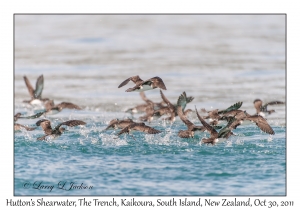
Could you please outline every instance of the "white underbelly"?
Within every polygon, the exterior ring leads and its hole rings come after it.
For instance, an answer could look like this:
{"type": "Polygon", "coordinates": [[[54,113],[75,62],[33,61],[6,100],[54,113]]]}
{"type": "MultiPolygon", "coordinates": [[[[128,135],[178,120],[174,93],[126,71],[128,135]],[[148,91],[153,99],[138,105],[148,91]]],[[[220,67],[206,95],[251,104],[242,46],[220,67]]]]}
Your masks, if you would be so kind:
{"type": "Polygon", "coordinates": [[[42,106],[43,104],[43,102],[42,101],[38,99],[35,99],[30,102],[31,105],[35,105],[42,106]]]}
{"type": "Polygon", "coordinates": [[[265,113],[261,112],[258,114],[263,117],[265,117],[265,113]]]}
{"type": "Polygon", "coordinates": [[[152,87],[148,85],[143,85],[145,86],[141,86],[140,89],[136,89],[135,91],[137,92],[141,92],[149,90],[150,90],[154,89],[152,87]]]}

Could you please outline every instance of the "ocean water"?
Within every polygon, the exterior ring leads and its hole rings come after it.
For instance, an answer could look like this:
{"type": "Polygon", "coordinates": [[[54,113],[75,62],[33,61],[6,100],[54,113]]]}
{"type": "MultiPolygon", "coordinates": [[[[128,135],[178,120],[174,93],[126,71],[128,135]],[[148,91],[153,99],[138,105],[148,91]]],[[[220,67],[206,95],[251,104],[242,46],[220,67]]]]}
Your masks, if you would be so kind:
{"type": "MultiPolygon", "coordinates": [[[[163,132],[153,135],[136,132],[131,135],[123,135],[117,138],[117,130],[102,131],[112,119],[132,117],[136,121],[141,114],[130,115],[124,110],[143,103],[138,93],[124,91],[134,85],[131,81],[124,87],[118,88],[119,84],[130,76],[138,75],[145,80],[155,76],[161,77],[168,89],[163,93],[172,103],[176,103],[179,95],[184,91],[195,99],[186,106],[193,110],[203,108],[210,110],[217,108],[224,109],[239,101],[244,102],[241,108],[251,114],[256,113],[252,102],[259,97],[264,102],[275,100],[286,101],[285,15],[15,15],[15,47],[14,114],[20,112],[25,115],[33,115],[44,108],[25,105],[22,101],[30,98],[22,76],[26,75],[34,87],[38,76],[44,74],[44,84],[43,97],[53,99],[56,104],[65,101],[79,105],[83,110],[64,110],[58,114],[39,117],[49,119],[53,127],[62,122],[73,119],[86,121],[86,126],[67,127],[67,131],[57,139],[46,141],[35,140],[44,134],[40,127],[33,131],[23,131],[14,132],[14,195],[236,195],[286,195],[286,105],[268,106],[276,112],[265,117],[275,132],[275,136],[261,132],[255,124],[246,122],[233,131],[238,136],[232,136],[226,141],[213,146],[200,144],[202,137],[208,137],[209,133],[197,133],[194,139],[182,139],[177,136],[178,130],[187,129],[178,116],[173,124],[160,119],[152,121],[149,125],[163,132]]],[[[147,97],[156,102],[162,101],[158,88],[145,92],[147,97]]],[[[34,127],[38,119],[19,119],[17,123],[34,127]]],[[[187,117],[197,125],[201,125],[194,112],[187,117]]]]}

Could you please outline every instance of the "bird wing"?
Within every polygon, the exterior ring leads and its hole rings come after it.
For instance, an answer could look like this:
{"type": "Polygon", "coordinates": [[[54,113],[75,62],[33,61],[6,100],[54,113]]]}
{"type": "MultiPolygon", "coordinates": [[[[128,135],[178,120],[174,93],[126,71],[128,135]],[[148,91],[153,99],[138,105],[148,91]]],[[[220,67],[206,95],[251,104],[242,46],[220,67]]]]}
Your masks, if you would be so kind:
{"type": "Polygon", "coordinates": [[[144,82],[143,81],[138,75],[131,77],[123,81],[118,87],[118,88],[122,87],[127,84],[130,80],[135,83],[135,84],[139,82],[140,83],[144,82]]]}
{"type": "Polygon", "coordinates": [[[38,126],[41,126],[44,131],[44,133],[48,135],[52,134],[52,129],[50,121],[45,119],[43,119],[36,122],[37,127],[38,126]]]}
{"type": "Polygon", "coordinates": [[[43,75],[40,75],[37,80],[36,85],[36,89],[34,91],[34,97],[37,98],[41,98],[41,95],[43,90],[44,84],[44,80],[43,75]]]}
{"type": "Polygon", "coordinates": [[[193,129],[195,125],[190,121],[189,121],[185,115],[183,114],[182,109],[179,105],[177,108],[177,113],[181,120],[185,123],[188,128],[188,130],[192,130],[193,129]]]}
{"type": "Polygon", "coordinates": [[[39,117],[45,113],[47,111],[41,111],[43,112],[38,112],[37,114],[29,116],[24,117],[20,117],[18,118],[27,119],[34,119],[39,117]]]}
{"type": "Polygon", "coordinates": [[[72,127],[80,125],[84,125],[87,124],[83,121],[79,120],[71,120],[64,122],[57,125],[54,129],[54,130],[58,130],[60,126],[65,125],[70,126],[68,127],[72,127]]]}
{"type": "Polygon", "coordinates": [[[230,111],[237,110],[242,106],[243,102],[238,102],[232,105],[226,109],[224,110],[218,111],[218,114],[223,114],[230,111]]]}
{"type": "Polygon", "coordinates": [[[31,97],[33,100],[35,98],[34,94],[34,90],[30,82],[26,76],[23,77],[28,90],[31,97]]]}
{"type": "Polygon", "coordinates": [[[211,138],[217,138],[218,136],[218,132],[210,125],[200,116],[196,108],[195,108],[197,116],[200,121],[206,129],[211,135],[211,138]]]}
{"type": "Polygon", "coordinates": [[[155,86],[161,88],[159,89],[167,90],[163,81],[160,77],[154,77],[150,79],[145,81],[145,82],[142,83],[148,83],[146,82],[151,81],[154,85],[155,86]]]}
{"type": "Polygon", "coordinates": [[[132,127],[134,127],[136,123],[134,123],[134,122],[130,124],[121,130],[117,135],[119,136],[124,133],[129,133],[130,129],[132,129],[132,127]]]}
{"type": "Polygon", "coordinates": [[[171,110],[175,111],[175,108],[173,104],[167,99],[161,90],[160,89],[160,93],[163,100],[171,110]]]}
{"type": "Polygon", "coordinates": [[[192,97],[187,97],[187,103],[189,103],[195,98],[191,96],[192,97]]]}
{"type": "Polygon", "coordinates": [[[155,134],[160,133],[162,132],[158,130],[146,125],[143,123],[135,123],[137,124],[133,127],[132,128],[132,129],[143,132],[150,134],[155,134]]]}
{"type": "Polygon", "coordinates": [[[108,127],[103,130],[107,130],[112,127],[113,127],[114,124],[118,123],[118,119],[114,119],[112,120],[111,120],[108,126],[106,126],[108,127]]]}
{"type": "MultiPolygon", "coordinates": [[[[268,102],[266,105],[271,105],[282,104],[286,104],[284,102],[278,101],[271,101],[273,102],[268,102]]],[[[265,106],[265,105],[264,105],[264,106],[265,106]]]]}
{"type": "Polygon", "coordinates": [[[267,110],[267,106],[270,105],[284,104],[284,102],[278,101],[272,101],[270,102],[269,102],[265,104],[261,107],[261,111],[262,111],[266,112],[267,110]]]}
{"type": "Polygon", "coordinates": [[[224,138],[222,137],[227,136],[225,135],[234,128],[231,127],[234,122],[236,122],[236,121],[235,117],[230,117],[229,116],[227,125],[220,130],[218,136],[220,138],[224,138]]]}
{"type": "Polygon", "coordinates": [[[82,109],[78,106],[72,103],[68,102],[63,102],[55,106],[62,109],[66,108],[69,109],[75,109],[80,110],[82,109]]]}
{"type": "Polygon", "coordinates": [[[276,133],[274,131],[268,123],[263,117],[259,115],[254,115],[256,116],[251,116],[246,118],[246,119],[256,123],[256,124],[262,131],[272,135],[276,133]]]}

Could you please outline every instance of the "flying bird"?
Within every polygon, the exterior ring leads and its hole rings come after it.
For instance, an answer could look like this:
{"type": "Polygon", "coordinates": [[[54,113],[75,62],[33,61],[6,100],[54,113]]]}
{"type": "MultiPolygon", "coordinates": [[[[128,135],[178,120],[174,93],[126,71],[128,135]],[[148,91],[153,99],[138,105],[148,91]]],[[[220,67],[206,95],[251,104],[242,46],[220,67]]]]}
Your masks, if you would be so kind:
{"type": "Polygon", "coordinates": [[[126,127],[121,130],[117,135],[119,136],[125,133],[130,134],[130,132],[134,130],[150,134],[154,134],[161,133],[161,131],[155,129],[149,126],[145,125],[145,123],[138,123],[134,122],[132,123],[126,127]]]}
{"type": "Polygon", "coordinates": [[[116,119],[112,119],[114,120],[111,120],[109,124],[104,130],[115,129],[122,129],[126,127],[132,123],[133,123],[133,120],[131,119],[126,119],[122,120],[116,119]]]}
{"type": "Polygon", "coordinates": [[[36,122],[37,127],[38,126],[41,126],[44,131],[45,135],[41,137],[37,138],[37,140],[46,140],[46,137],[50,137],[55,138],[61,135],[65,130],[65,128],[60,126],[65,125],[71,127],[77,126],[79,125],[83,125],[87,124],[83,121],[79,120],[68,120],[70,121],[63,122],[59,124],[53,129],[52,129],[50,121],[45,119],[43,119],[36,122]]]}
{"type": "Polygon", "coordinates": [[[30,127],[23,125],[20,124],[15,122],[20,118],[21,118],[21,113],[18,113],[14,115],[14,131],[18,131],[22,129],[23,128],[27,130],[27,131],[31,131],[36,129],[36,127],[30,127]]]}
{"type": "Polygon", "coordinates": [[[135,84],[135,86],[126,90],[126,92],[130,92],[135,91],[140,92],[149,90],[153,89],[158,88],[165,90],[166,90],[165,84],[164,84],[163,80],[159,77],[154,77],[150,79],[143,81],[138,75],[129,78],[122,82],[118,87],[119,88],[123,87],[125,85],[130,81],[134,82],[135,84]]]}
{"type": "Polygon", "coordinates": [[[62,102],[56,105],[55,105],[53,100],[50,100],[45,103],[45,111],[43,113],[44,115],[48,115],[55,114],[63,110],[64,109],[72,109],[81,110],[81,108],[79,106],[69,102],[62,102]]]}
{"type": "Polygon", "coordinates": [[[22,102],[27,103],[28,103],[32,105],[41,105],[50,99],[47,98],[43,99],[42,98],[42,93],[44,85],[44,80],[43,75],[40,75],[37,80],[35,90],[33,87],[30,82],[26,76],[23,77],[27,88],[31,98],[30,100],[25,100],[22,102]]]}
{"type": "Polygon", "coordinates": [[[264,117],[265,115],[264,113],[270,114],[276,111],[274,110],[267,110],[268,105],[273,105],[282,104],[286,104],[283,102],[279,101],[275,101],[269,102],[263,105],[263,104],[262,100],[258,99],[255,99],[253,103],[256,110],[256,113],[264,117]]]}
{"type": "MultiPolygon", "coordinates": [[[[204,138],[200,141],[207,144],[211,144],[213,145],[217,143],[218,141],[219,143],[219,134],[212,125],[209,125],[199,114],[196,108],[195,107],[196,113],[198,118],[202,124],[206,129],[209,134],[210,132],[210,138],[204,138]]],[[[226,132],[231,132],[230,130],[226,132]]]]}

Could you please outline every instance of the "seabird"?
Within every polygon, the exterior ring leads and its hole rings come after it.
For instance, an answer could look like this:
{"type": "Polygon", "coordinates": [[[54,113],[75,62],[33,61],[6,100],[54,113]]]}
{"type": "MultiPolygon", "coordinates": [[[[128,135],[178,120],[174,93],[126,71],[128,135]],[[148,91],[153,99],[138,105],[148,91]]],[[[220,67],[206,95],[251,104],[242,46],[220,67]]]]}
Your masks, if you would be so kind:
{"type": "Polygon", "coordinates": [[[150,134],[154,134],[161,133],[161,131],[155,129],[149,126],[145,125],[145,123],[138,123],[134,122],[132,123],[126,127],[121,130],[117,135],[119,136],[125,133],[129,133],[128,134],[133,130],[139,131],[150,134]]]}
{"type": "Polygon", "coordinates": [[[185,116],[182,110],[182,106],[185,106],[187,102],[186,101],[187,99],[185,94],[181,94],[178,99],[177,104],[177,111],[178,115],[182,121],[186,124],[187,128],[187,130],[179,130],[178,135],[179,137],[184,138],[194,138],[194,135],[196,131],[204,132],[207,129],[203,126],[197,126],[192,123],[192,122],[187,119],[186,114],[185,116]]]}
{"type": "Polygon", "coordinates": [[[199,114],[196,108],[195,107],[196,113],[198,118],[202,124],[206,129],[209,134],[210,132],[210,138],[204,138],[200,141],[207,144],[211,144],[213,145],[219,141],[218,139],[218,135],[219,135],[217,131],[202,118],[199,114]]]}
{"type": "Polygon", "coordinates": [[[25,100],[22,102],[27,103],[28,103],[32,105],[41,105],[45,102],[49,100],[48,98],[42,99],[42,93],[44,85],[44,80],[43,75],[40,75],[37,80],[36,83],[36,87],[34,90],[30,82],[26,76],[23,77],[29,93],[31,97],[31,100],[25,100]]]}
{"type": "Polygon", "coordinates": [[[256,110],[256,113],[262,116],[264,116],[264,113],[266,113],[270,114],[276,111],[274,110],[267,110],[267,106],[270,105],[285,104],[284,102],[279,101],[275,101],[269,102],[263,105],[263,104],[262,100],[258,99],[255,99],[253,103],[256,110]]]}
{"type": "Polygon", "coordinates": [[[82,109],[78,106],[72,103],[68,102],[62,102],[56,105],[55,105],[53,100],[50,100],[45,103],[45,111],[43,113],[45,114],[43,115],[56,114],[61,111],[63,110],[61,109],[73,109],[80,110],[82,109]]]}
{"type": "Polygon", "coordinates": [[[53,138],[55,138],[61,135],[65,130],[66,129],[60,126],[64,125],[69,126],[69,127],[73,127],[79,125],[83,125],[87,124],[83,121],[79,120],[71,120],[64,122],[63,122],[59,124],[53,129],[52,129],[50,121],[45,119],[43,119],[36,122],[37,127],[38,126],[41,126],[44,131],[45,135],[41,137],[37,138],[37,140],[46,140],[46,137],[50,136],[53,138]]]}
{"type": "Polygon", "coordinates": [[[269,134],[274,135],[275,133],[271,126],[270,126],[265,118],[260,115],[254,114],[256,115],[251,115],[249,114],[245,111],[240,110],[236,110],[236,114],[235,115],[227,116],[225,117],[234,117],[235,120],[232,123],[229,127],[232,131],[232,129],[237,129],[235,128],[243,123],[243,121],[248,120],[255,123],[262,131],[269,134]]]}
{"type": "MultiPolygon", "coordinates": [[[[177,104],[175,105],[170,102],[166,97],[160,89],[160,93],[163,100],[167,105],[167,107],[164,107],[155,111],[154,114],[156,116],[161,116],[165,114],[167,114],[171,116],[167,118],[164,120],[168,120],[172,122],[176,121],[175,120],[175,117],[178,115],[177,110],[177,104]]],[[[184,96],[186,100],[183,100],[181,103],[181,107],[184,115],[187,116],[187,114],[191,112],[192,110],[189,109],[185,111],[184,110],[186,106],[186,104],[191,102],[194,98],[195,97],[187,97],[185,92],[183,92],[183,98],[184,96]]]]}
{"type": "Polygon", "coordinates": [[[14,115],[14,131],[22,130],[20,129],[23,128],[27,130],[27,131],[31,131],[36,129],[36,127],[30,127],[16,123],[15,122],[20,118],[24,118],[22,117],[21,117],[21,113],[18,113],[14,115]]]}
{"type": "Polygon", "coordinates": [[[211,124],[214,125],[218,124],[219,120],[223,120],[222,117],[223,116],[229,113],[231,114],[235,113],[235,110],[237,110],[242,106],[243,102],[238,102],[223,110],[216,109],[211,111],[206,111],[205,109],[201,109],[202,112],[204,112],[208,113],[208,116],[205,116],[202,118],[206,119],[210,119],[211,121],[210,125],[211,124]]]}
{"type": "Polygon", "coordinates": [[[129,78],[122,82],[118,87],[119,88],[127,84],[130,80],[135,83],[135,86],[132,88],[127,89],[126,92],[138,91],[137,92],[145,91],[153,89],[158,88],[165,90],[166,90],[165,84],[164,84],[163,80],[159,77],[154,77],[150,79],[143,81],[138,75],[129,78]]]}
{"type": "Polygon", "coordinates": [[[131,119],[127,119],[121,120],[117,119],[113,119],[113,121],[112,119],[106,129],[103,130],[116,129],[122,129],[131,124],[132,122],[133,124],[133,120],[131,119]]]}

